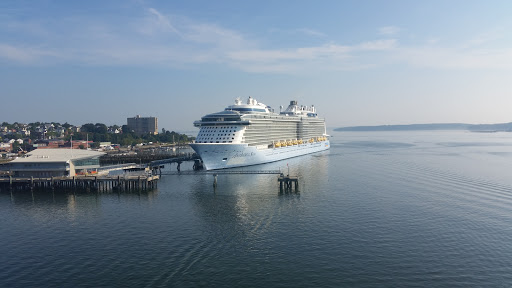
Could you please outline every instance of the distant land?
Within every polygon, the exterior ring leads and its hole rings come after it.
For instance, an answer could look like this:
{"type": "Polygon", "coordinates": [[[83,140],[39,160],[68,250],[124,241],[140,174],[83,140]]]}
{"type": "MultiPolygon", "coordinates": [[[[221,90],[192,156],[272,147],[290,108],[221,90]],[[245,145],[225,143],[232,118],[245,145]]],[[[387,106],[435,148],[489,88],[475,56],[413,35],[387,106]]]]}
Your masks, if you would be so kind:
{"type": "Polygon", "coordinates": [[[475,124],[453,123],[424,124],[395,125],[364,126],[356,126],[335,128],[334,131],[416,131],[439,130],[465,130],[475,132],[512,132],[512,122],[508,123],[490,124],[475,124]]]}

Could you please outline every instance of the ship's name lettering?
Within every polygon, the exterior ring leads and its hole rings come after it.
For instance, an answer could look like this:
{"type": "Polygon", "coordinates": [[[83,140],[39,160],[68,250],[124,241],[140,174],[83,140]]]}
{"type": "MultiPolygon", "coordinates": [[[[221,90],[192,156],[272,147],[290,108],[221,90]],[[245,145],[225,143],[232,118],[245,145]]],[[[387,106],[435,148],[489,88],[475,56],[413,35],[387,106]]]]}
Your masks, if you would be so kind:
{"type": "Polygon", "coordinates": [[[242,153],[237,153],[232,156],[232,158],[236,158],[247,157],[253,156],[257,153],[251,152],[240,152],[242,153]]]}

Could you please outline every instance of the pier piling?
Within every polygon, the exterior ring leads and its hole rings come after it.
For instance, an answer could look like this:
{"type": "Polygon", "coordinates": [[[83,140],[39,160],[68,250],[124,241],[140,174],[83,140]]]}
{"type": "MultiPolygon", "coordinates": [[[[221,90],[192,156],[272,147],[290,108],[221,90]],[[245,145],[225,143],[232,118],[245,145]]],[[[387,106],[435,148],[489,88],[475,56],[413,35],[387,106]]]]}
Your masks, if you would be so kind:
{"type": "Polygon", "coordinates": [[[37,191],[52,190],[50,191],[62,190],[67,191],[72,190],[73,194],[77,191],[82,191],[107,192],[115,190],[131,191],[134,190],[150,190],[157,187],[156,182],[160,177],[157,175],[145,175],[141,176],[127,176],[123,177],[117,176],[99,176],[91,177],[83,176],[68,178],[70,177],[47,177],[43,178],[25,177],[15,177],[11,176],[0,179],[0,190],[7,189],[11,191],[22,191],[24,190],[37,191]]]}
{"type": "Polygon", "coordinates": [[[293,190],[298,193],[299,189],[298,177],[294,176],[287,175],[281,174],[278,179],[278,181],[280,185],[280,192],[290,192],[293,190]]]}

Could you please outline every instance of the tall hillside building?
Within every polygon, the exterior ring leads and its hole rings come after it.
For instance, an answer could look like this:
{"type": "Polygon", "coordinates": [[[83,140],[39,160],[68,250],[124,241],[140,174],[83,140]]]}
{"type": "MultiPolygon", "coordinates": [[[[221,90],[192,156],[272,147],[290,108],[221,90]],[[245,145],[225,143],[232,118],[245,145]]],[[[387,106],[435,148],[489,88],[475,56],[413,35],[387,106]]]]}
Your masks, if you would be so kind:
{"type": "Polygon", "coordinates": [[[158,134],[158,121],[156,117],[141,117],[140,115],[136,115],[138,116],[131,118],[127,118],[127,124],[129,128],[130,129],[134,131],[137,135],[150,134],[154,134],[152,135],[158,134]]]}

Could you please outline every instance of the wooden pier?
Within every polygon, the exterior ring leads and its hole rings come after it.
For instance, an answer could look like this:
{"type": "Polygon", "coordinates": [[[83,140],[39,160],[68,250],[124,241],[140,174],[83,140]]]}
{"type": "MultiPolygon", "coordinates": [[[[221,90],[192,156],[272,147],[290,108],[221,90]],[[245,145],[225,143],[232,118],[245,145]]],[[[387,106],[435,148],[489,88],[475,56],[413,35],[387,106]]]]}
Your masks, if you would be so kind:
{"type": "Polygon", "coordinates": [[[157,185],[158,175],[139,175],[135,176],[97,176],[93,177],[89,176],[63,177],[36,178],[32,177],[4,177],[0,178],[0,191],[45,190],[76,190],[101,192],[118,191],[142,191],[154,189],[157,185]]]}

